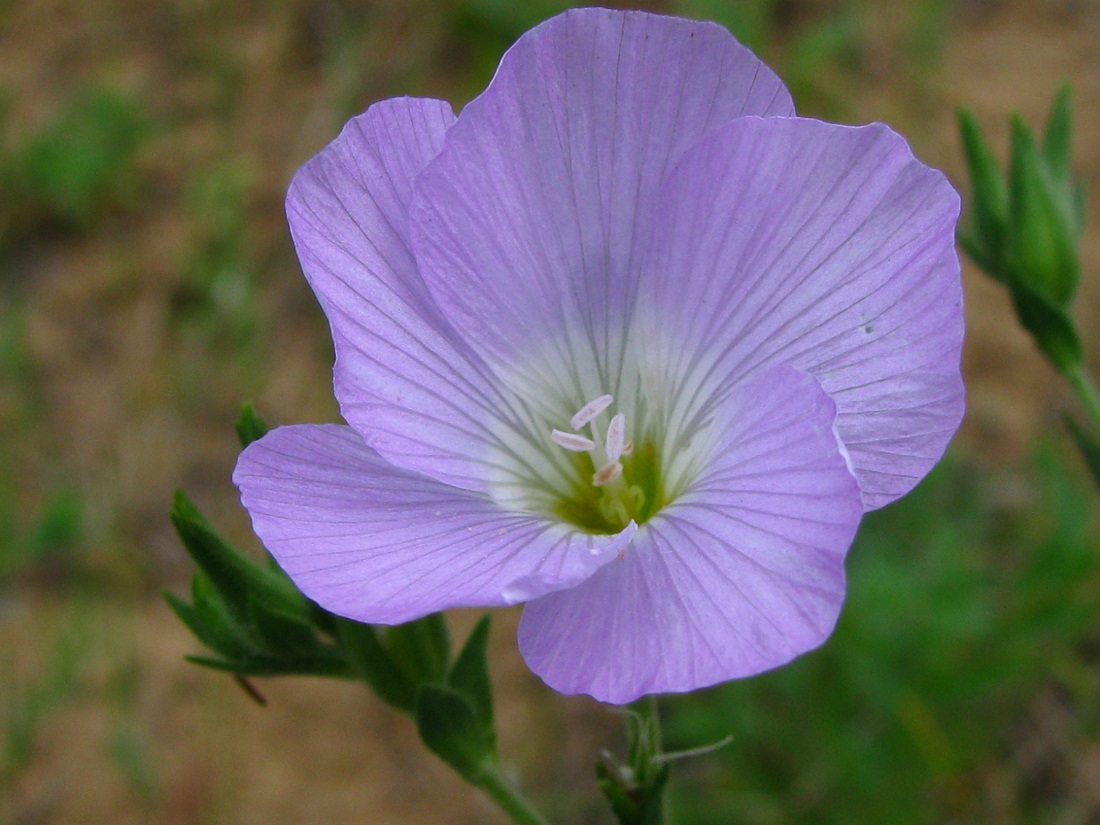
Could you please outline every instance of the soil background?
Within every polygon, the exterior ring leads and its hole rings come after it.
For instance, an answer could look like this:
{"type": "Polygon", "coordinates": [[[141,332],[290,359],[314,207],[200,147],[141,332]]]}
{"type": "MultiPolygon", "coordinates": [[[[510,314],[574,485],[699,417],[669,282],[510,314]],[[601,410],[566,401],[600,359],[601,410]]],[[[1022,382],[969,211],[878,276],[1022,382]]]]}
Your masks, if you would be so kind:
{"type": "MultiPolygon", "coordinates": [[[[40,203],[8,205],[0,300],[18,309],[23,336],[18,375],[5,374],[0,393],[0,425],[14,513],[35,513],[61,488],[79,491],[81,528],[66,549],[0,583],[0,693],[41,698],[30,750],[0,803],[0,821],[29,825],[52,823],[497,823],[505,820],[420,747],[408,723],[354,686],[307,680],[258,681],[268,707],[259,707],[230,679],[183,662],[198,647],[157,595],[162,586],[183,593],[191,571],[165,517],[174,488],[184,488],[228,537],[258,552],[229,480],[237,449],[232,427],[242,400],[251,399],[271,423],[338,421],[331,393],[331,348],[326,325],[297,267],[281,213],[285,186],[296,168],[335,135],[344,119],[376,99],[403,94],[437,95],[462,103],[483,84],[490,61],[466,42],[462,4],[301,2],[2,0],[0,4],[0,90],[6,90],[5,142],[14,147],[40,133],[81,89],[110,86],[138,101],[151,124],[133,160],[134,187],[80,226],[66,225],[40,203]],[[62,650],[79,664],[80,678],[64,680],[62,650]],[[210,190],[214,211],[229,212],[226,230],[201,204],[210,190]]],[[[1060,82],[1074,84],[1076,169],[1085,179],[1100,180],[1100,8],[1095,2],[961,0],[942,4],[945,27],[926,62],[913,61],[906,45],[917,3],[863,2],[859,70],[837,71],[844,121],[885,121],[907,136],[921,159],[945,170],[962,192],[968,189],[955,130],[955,107],[971,107],[1004,158],[1010,111],[1041,124],[1060,82]]],[[[967,266],[965,277],[969,328],[965,359],[970,412],[954,447],[980,465],[1011,467],[1026,455],[1035,432],[1055,427],[1069,396],[1017,326],[1003,291],[967,266]]],[[[514,648],[515,612],[497,612],[492,656],[505,754],[550,806],[568,789],[575,823],[605,821],[590,778],[591,755],[618,743],[617,721],[586,700],[555,697],[525,669],[514,648]]],[[[1085,284],[1076,310],[1089,352],[1097,358],[1100,299],[1100,227],[1094,209],[1084,242],[1085,284]]],[[[831,13],[835,2],[780,3],[793,20],[831,13]]],[[[459,633],[472,626],[474,614],[454,617],[459,633]]]]}

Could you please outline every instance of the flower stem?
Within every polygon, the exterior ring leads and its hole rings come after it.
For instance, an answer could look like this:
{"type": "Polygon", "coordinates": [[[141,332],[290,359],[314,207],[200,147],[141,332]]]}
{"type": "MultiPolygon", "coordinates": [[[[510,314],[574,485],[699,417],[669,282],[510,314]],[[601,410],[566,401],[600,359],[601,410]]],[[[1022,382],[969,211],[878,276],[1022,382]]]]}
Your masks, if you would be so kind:
{"type": "Polygon", "coordinates": [[[478,777],[477,785],[518,825],[549,825],[548,821],[539,814],[521,793],[507,781],[495,765],[478,777]]]}
{"type": "Polygon", "coordinates": [[[1087,369],[1082,366],[1066,374],[1067,379],[1077,395],[1085,409],[1092,424],[1095,428],[1100,429],[1100,394],[1087,369]]]}

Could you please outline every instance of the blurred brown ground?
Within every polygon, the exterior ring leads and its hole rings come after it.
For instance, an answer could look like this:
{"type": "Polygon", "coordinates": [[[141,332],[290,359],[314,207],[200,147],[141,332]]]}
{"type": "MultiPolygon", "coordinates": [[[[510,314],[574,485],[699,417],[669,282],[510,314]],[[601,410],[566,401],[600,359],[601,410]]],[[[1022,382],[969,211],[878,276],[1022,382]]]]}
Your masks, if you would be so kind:
{"type": "MultiPolygon", "coordinates": [[[[256,707],[229,679],[182,662],[197,647],[155,594],[158,585],[183,590],[189,567],[164,517],[174,487],[184,487],[232,539],[255,548],[229,480],[236,449],[232,428],[240,400],[250,397],[272,423],[335,420],[327,330],[295,263],[282,218],[282,192],[296,167],[334,136],[349,106],[412,91],[457,99],[471,92],[455,79],[460,67],[431,4],[384,0],[370,4],[351,70],[325,61],[318,52],[342,19],[341,4],[114,0],[98,4],[63,0],[11,0],[0,14],[0,88],[11,89],[15,129],[32,132],[82,83],[109,84],[130,90],[170,126],[143,151],[140,161],[150,183],[141,209],[118,215],[93,236],[49,235],[22,247],[17,272],[29,315],[28,346],[46,418],[12,441],[28,503],[58,479],[69,479],[88,495],[87,568],[110,598],[82,611],[65,585],[38,575],[0,600],[0,649],[14,652],[13,685],[46,671],[51,652],[43,643],[74,626],[88,665],[72,697],[42,723],[31,760],[0,807],[0,821],[19,823],[472,823],[504,821],[416,743],[407,723],[353,686],[299,680],[260,682],[269,707],[256,707]],[[249,251],[263,276],[256,289],[262,334],[248,357],[214,345],[174,317],[190,235],[181,200],[191,170],[228,161],[248,171],[249,251]],[[111,737],[132,722],[157,782],[143,797],[108,753],[111,737]],[[229,102],[210,67],[219,64],[235,77],[229,102]]],[[[958,2],[941,66],[929,77],[912,77],[896,55],[905,3],[866,3],[868,70],[852,97],[850,121],[887,121],[911,140],[918,155],[965,187],[952,110],[962,104],[975,110],[1003,156],[1010,110],[1040,123],[1061,80],[1074,82],[1076,168],[1094,181],[1100,168],[1100,12],[1094,2],[958,2]]],[[[1005,297],[983,278],[967,270],[969,414],[957,445],[979,462],[1009,466],[1024,456],[1032,433],[1051,422],[1069,398],[1016,325],[1005,297]]],[[[515,613],[499,613],[493,638],[504,752],[547,800],[563,787],[597,812],[590,779],[591,754],[615,741],[614,723],[587,701],[551,696],[523,666],[514,650],[515,613]]],[[[1085,245],[1086,286],[1077,313],[1091,352],[1097,352],[1096,318],[1100,299],[1100,231],[1095,197],[1085,245]]],[[[600,821],[583,809],[571,822],[600,821]]]]}

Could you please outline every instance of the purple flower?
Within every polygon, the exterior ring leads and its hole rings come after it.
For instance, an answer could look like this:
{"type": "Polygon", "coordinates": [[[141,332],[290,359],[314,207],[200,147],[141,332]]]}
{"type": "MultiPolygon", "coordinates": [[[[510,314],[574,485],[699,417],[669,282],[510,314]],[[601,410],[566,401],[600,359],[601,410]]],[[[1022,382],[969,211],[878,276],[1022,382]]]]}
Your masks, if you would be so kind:
{"type": "Polygon", "coordinates": [[[652,692],[686,691],[773,668],[821,644],[835,624],[844,594],[844,559],[862,515],[910,491],[940,457],[963,415],[961,290],[953,236],[960,201],[942,174],[916,161],[904,141],[884,125],[848,127],[795,117],[787,90],[772,72],[717,25],[631,12],[579,8],[553,18],[522,37],[505,56],[489,88],[456,117],[444,101],[402,98],[375,104],[297,174],[288,196],[288,217],[303,268],[331,324],[336,349],[335,392],[348,425],[279,427],[243,452],[234,477],[260,539],[305,593],[333,612],[366,622],[399,623],[450,607],[527,604],[519,629],[519,646],[530,667],[555,689],[621,704],[652,692]]]}

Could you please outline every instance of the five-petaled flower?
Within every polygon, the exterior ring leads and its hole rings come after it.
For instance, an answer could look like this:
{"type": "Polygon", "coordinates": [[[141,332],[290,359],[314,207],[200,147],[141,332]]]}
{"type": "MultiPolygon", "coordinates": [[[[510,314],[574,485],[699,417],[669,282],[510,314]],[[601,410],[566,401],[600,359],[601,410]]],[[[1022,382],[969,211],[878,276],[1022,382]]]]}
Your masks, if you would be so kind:
{"type": "Polygon", "coordinates": [[[242,454],[234,476],[260,539],[304,592],[335,614],[392,625],[450,607],[527,604],[519,626],[519,647],[530,667],[555,689],[621,704],[652,692],[686,691],[773,668],[821,644],[834,627],[845,592],[844,559],[862,515],[907,493],[941,456],[963,413],[961,280],[953,239],[959,199],[942,174],[915,160],[903,139],[881,124],[853,128],[796,117],[784,84],[750,52],[717,25],[629,12],[578,8],[541,24],[509,49],[488,89],[455,116],[444,101],[402,98],[376,103],[298,173],[289,190],[288,217],[302,266],[331,324],[336,349],[335,392],[347,424],[277,428],[242,454]]]}

